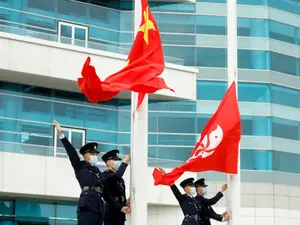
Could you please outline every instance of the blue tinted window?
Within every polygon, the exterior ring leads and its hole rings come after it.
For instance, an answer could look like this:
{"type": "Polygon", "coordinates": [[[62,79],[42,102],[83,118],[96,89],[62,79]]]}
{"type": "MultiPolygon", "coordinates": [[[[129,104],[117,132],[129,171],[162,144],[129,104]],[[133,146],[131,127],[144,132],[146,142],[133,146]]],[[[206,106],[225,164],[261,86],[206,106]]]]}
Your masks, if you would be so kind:
{"type": "Polygon", "coordinates": [[[117,143],[120,144],[128,144],[129,146],[130,142],[130,133],[119,133],[117,136],[117,143]]]}
{"type": "Polygon", "coordinates": [[[197,128],[196,132],[199,136],[200,132],[201,134],[203,130],[208,121],[212,116],[213,115],[207,114],[197,114],[197,119],[196,130],[197,128]]]}
{"type": "Polygon", "coordinates": [[[259,50],[245,50],[239,49],[238,52],[238,67],[241,68],[248,69],[267,70],[269,69],[268,60],[268,52],[259,50]]]}
{"type": "Polygon", "coordinates": [[[159,134],[157,137],[157,144],[160,145],[165,145],[182,146],[194,146],[196,142],[197,138],[196,135],[192,135],[168,134],[159,134]]]}
{"type": "Polygon", "coordinates": [[[54,217],[55,215],[55,206],[53,202],[42,202],[38,201],[20,200],[16,200],[16,206],[15,212],[16,216],[23,216],[42,217],[54,217]]]}
{"type": "Polygon", "coordinates": [[[241,169],[246,170],[272,170],[272,151],[268,150],[241,150],[241,157],[240,155],[241,163],[241,169]]]}
{"type": "MultiPolygon", "coordinates": [[[[131,122],[131,116],[130,111],[118,111],[118,129],[116,130],[121,131],[130,131],[130,127],[131,125],[130,120],[131,122]]],[[[149,116],[149,129],[150,127],[150,123],[151,125],[150,120],[150,113],[149,116]]]]}
{"type": "Polygon", "coordinates": [[[226,3],[226,0],[196,0],[196,2],[207,2],[220,3],[226,3]]]}
{"type": "Polygon", "coordinates": [[[201,34],[206,34],[225,35],[226,33],[226,17],[220,16],[215,16],[199,15],[195,15],[196,17],[196,33],[201,34]]]}
{"type": "Polygon", "coordinates": [[[262,19],[241,18],[240,18],[238,18],[238,36],[243,36],[262,37],[267,37],[268,35],[268,20],[262,19]]]}
{"type": "Polygon", "coordinates": [[[173,47],[175,46],[163,46],[164,55],[167,56],[176,57],[174,58],[182,59],[184,63],[184,65],[189,66],[195,66],[196,61],[196,48],[192,47],[186,47],[176,46],[176,48],[173,47]]]}
{"type": "MultiPolygon", "coordinates": [[[[109,41],[118,43],[119,41],[119,33],[117,31],[113,31],[104,29],[97,28],[95,27],[90,27],[89,30],[89,37],[92,38],[97,39],[95,40],[109,41]]],[[[91,41],[95,42],[96,41],[92,39],[91,41]]],[[[96,48],[96,47],[97,46],[93,47],[96,48]]],[[[101,47],[103,48],[103,46],[101,47]]],[[[101,49],[103,50],[105,49],[101,49]]]]}
{"type": "MultiPolygon", "coordinates": [[[[252,102],[270,102],[270,89],[268,84],[249,83],[239,82],[238,85],[238,93],[239,101],[252,102]]],[[[197,83],[197,99],[200,100],[221,100],[223,97],[227,89],[227,82],[206,81],[202,81],[198,80],[197,83]]]]}
{"type": "Polygon", "coordinates": [[[297,58],[290,56],[285,55],[273,52],[271,52],[271,70],[277,71],[279,72],[291,74],[293,75],[299,75],[299,71],[298,74],[297,73],[297,58]]]}
{"type": "Polygon", "coordinates": [[[247,83],[245,83],[239,82],[238,85],[238,97],[239,101],[254,102],[270,102],[270,89],[268,84],[247,83]]]}
{"type": "Polygon", "coordinates": [[[133,25],[134,27],[133,22],[134,24],[133,16],[133,12],[131,11],[121,11],[120,14],[120,31],[133,31],[133,25]]]}
{"type": "Polygon", "coordinates": [[[45,15],[53,15],[53,14],[55,10],[55,1],[47,1],[33,0],[29,0],[27,1],[28,9],[27,7],[28,11],[29,11],[37,13],[48,13],[45,15]]]}
{"type": "Polygon", "coordinates": [[[44,122],[51,122],[52,118],[50,112],[52,111],[51,108],[52,103],[47,101],[32,99],[26,98],[22,98],[21,101],[22,103],[20,109],[21,110],[20,115],[21,118],[27,120],[39,121],[44,122]]]}
{"type": "MultiPolygon", "coordinates": [[[[90,16],[87,23],[91,25],[107,28],[115,30],[119,30],[120,26],[120,11],[113,10],[108,8],[104,8],[98,7],[90,6],[88,7],[90,16]]],[[[100,37],[99,37],[100,39],[102,38],[100,37]]]]}
{"type": "Polygon", "coordinates": [[[226,57],[227,51],[226,49],[218,48],[197,48],[197,62],[196,66],[203,67],[225,67],[227,66],[227,62],[226,57]]]}
{"type": "Polygon", "coordinates": [[[5,117],[14,118],[18,118],[19,116],[19,112],[21,99],[17,97],[12,96],[0,95],[0,116],[5,117]]]}
{"type": "Polygon", "coordinates": [[[154,16],[159,28],[160,32],[180,33],[195,33],[195,17],[194,15],[184,14],[161,14],[153,13],[153,17],[154,16]]]}
{"type": "Polygon", "coordinates": [[[164,159],[169,160],[177,160],[183,162],[181,161],[186,161],[189,157],[193,149],[194,148],[188,147],[183,147],[185,148],[179,147],[158,147],[156,148],[150,148],[148,154],[149,157],[164,159]]]}
{"type": "Polygon", "coordinates": [[[262,5],[267,6],[268,4],[268,0],[237,0],[238,5],[239,4],[252,5],[262,5]]]}
{"type": "Polygon", "coordinates": [[[274,151],[273,154],[273,170],[278,171],[292,173],[300,173],[300,166],[299,162],[300,160],[300,156],[299,154],[295,154],[282,152],[274,151]]]}
{"type": "Polygon", "coordinates": [[[7,215],[14,215],[14,202],[12,200],[0,199],[0,214],[7,215]]]}
{"type": "Polygon", "coordinates": [[[300,108],[300,92],[297,90],[279,86],[272,85],[272,102],[278,104],[283,105],[300,108]]]}
{"type": "Polygon", "coordinates": [[[94,130],[92,130],[88,129],[86,135],[86,139],[89,141],[99,142],[112,143],[117,143],[117,133],[113,132],[100,131],[94,130]]]}
{"type": "Polygon", "coordinates": [[[270,20],[270,38],[276,39],[282,41],[294,44],[296,43],[296,35],[295,37],[296,31],[296,27],[294,27],[290,25],[281,23],[276,21],[270,20]]]}
{"type": "Polygon", "coordinates": [[[71,218],[76,219],[77,217],[76,213],[77,209],[77,205],[76,204],[64,203],[58,203],[56,206],[56,217],[61,218],[71,218]]]}
{"type": "Polygon", "coordinates": [[[187,3],[173,2],[175,3],[169,2],[149,2],[149,6],[150,6],[152,11],[169,12],[195,12],[195,4],[191,3],[187,3]]]}
{"type": "Polygon", "coordinates": [[[272,132],[272,118],[268,117],[252,116],[241,116],[242,120],[242,134],[244,135],[263,136],[271,136],[272,132]]]}
{"type": "Polygon", "coordinates": [[[299,11],[300,5],[300,3],[298,1],[294,0],[289,1],[283,0],[269,0],[269,6],[282,10],[286,11],[300,15],[300,9],[299,11]]]}
{"type": "Polygon", "coordinates": [[[150,99],[148,108],[151,112],[151,110],[158,111],[186,111],[190,112],[192,111],[196,111],[196,102],[194,101],[172,101],[174,100],[168,101],[162,101],[154,100],[156,101],[151,100],[150,99]]]}
{"type": "Polygon", "coordinates": [[[163,34],[163,32],[161,35],[162,43],[165,44],[183,45],[193,45],[193,47],[196,43],[196,37],[195,35],[191,35],[177,34],[175,35],[171,33],[167,34],[163,34]]]}
{"type": "Polygon", "coordinates": [[[277,118],[273,118],[273,136],[283,138],[291,139],[295,140],[299,140],[299,131],[298,126],[299,128],[299,123],[295,121],[277,118]]]}
{"type": "MultiPolygon", "coordinates": [[[[155,116],[157,116],[157,128],[156,132],[177,133],[195,133],[195,121],[196,123],[195,118],[196,117],[194,113],[188,113],[190,114],[184,113],[156,113],[155,116]]],[[[150,111],[150,115],[152,114],[150,111]]]]}
{"type": "Polygon", "coordinates": [[[61,19],[65,19],[70,20],[76,22],[80,22],[82,23],[87,22],[88,16],[87,11],[88,13],[87,7],[89,7],[85,4],[83,4],[76,2],[72,2],[65,0],[59,0],[61,1],[57,1],[57,13],[56,17],[61,19]]]}
{"type": "Polygon", "coordinates": [[[117,129],[117,118],[118,112],[114,110],[108,110],[97,108],[87,108],[86,117],[86,127],[99,129],[112,130],[116,131],[117,129]]]}
{"type": "Polygon", "coordinates": [[[200,100],[221,100],[223,97],[227,89],[227,84],[224,83],[226,82],[218,82],[202,81],[198,80],[197,83],[197,99],[200,100]]]}

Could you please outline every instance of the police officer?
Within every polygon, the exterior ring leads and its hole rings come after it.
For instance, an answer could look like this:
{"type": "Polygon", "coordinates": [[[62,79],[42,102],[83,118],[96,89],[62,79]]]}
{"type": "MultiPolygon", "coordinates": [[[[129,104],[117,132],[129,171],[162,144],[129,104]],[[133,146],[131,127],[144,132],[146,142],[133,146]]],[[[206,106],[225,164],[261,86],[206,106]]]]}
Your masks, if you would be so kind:
{"type": "Polygon", "coordinates": [[[53,123],[57,131],[57,133],[61,141],[65,148],[72,166],[75,172],[76,177],[82,190],[79,200],[78,204],[77,213],[78,225],[102,225],[103,221],[104,214],[103,210],[104,208],[104,204],[102,198],[104,186],[104,178],[102,174],[96,166],[97,161],[97,155],[99,152],[97,151],[98,145],[97,143],[89,143],[81,147],[80,152],[85,160],[81,161],[77,152],[75,149],[62,132],[62,129],[58,122],[54,120],[53,123]]]}
{"type": "Polygon", "coordinates": [[[196,188],[197,194],[196,199],[199,203],[204,211],[208,212],[209,216],[205,215],[202,212],[201,217],[201,223],[199,224],[207,225],[211,225],[210,221],[210,217],[211,218],[220,222],[228,221],[229,219],[229,214],[226,212],[221,215],[216,213],[211,206],[217,203],[223,196],[223,192],[225,192],[227,188],[227,185],[225,184],[222,186],[221,191],[216,194],[213,198],[209,199],[208,199],[204,197],[207,193],[207,185],[205,184],[205,180],[206,179],[202,178],[193,183],[196,188]]]}
{"type": "Polygon", "coordinates": [[[122,178],[124,174],[130,160],[130,156],[126,156],[122,163],[119,154],[119,150],[114,149],[106,153],[102,156],[102,160],[106,163],[108,170],[104,171],[103,174],[105,178],[105,182],[106,184],[105,189],[105,193],[107,193],[104,198],[106,202],[105,206],[105,210],[104,225],[124,225],[126,218],[126,214],[130,213],[130,199],[126,200],[125,185],[124,179],[122,178]]]}
{"type": "MultiPolygon", "coordinates": [[[[176,185],[174,183],[171,187],[171,189],[174,195],[178,201],[184,215],[184,218],[182,222],[182,225],[199,225],[200,221],[201,206],[199,205],[194,197],[196,194],[196,192],[193,181],[194,181],[194,178],[188,178],[181,182],[180,185],[184,190],[185,194],[181,194],[176,185]]],[[[158,168],[162,173],[163,174],[167,173],[161,168],[158,168]]]]}

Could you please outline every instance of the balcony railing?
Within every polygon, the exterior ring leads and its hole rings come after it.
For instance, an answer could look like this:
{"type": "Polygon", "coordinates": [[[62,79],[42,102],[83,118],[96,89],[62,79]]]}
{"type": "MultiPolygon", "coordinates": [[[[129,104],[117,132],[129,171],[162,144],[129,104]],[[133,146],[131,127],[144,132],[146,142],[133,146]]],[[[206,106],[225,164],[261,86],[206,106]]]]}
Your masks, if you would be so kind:
{"type": "MultiPolygon", "coordinates": [[[[43,156],[54,157],[54,151],[55,151],[53,146],[43,146],[28,144],[14,142],[10,142],[0,141],[0,152],[7,152],[23,154],[36,155],[43,156]]],[[[162,158],[148,157],[148,166],[153,167],[159,166],[167,168],[173,168],[183,163],[183,161],[177,160],[164,159],[162,158]]],[[[64,149],[62,148],[57,148],[56,151],[56,157],[65,158],[67,158],[67,156],[64,149]]],[[[104,155],[104,152],[100,152],[100,158],[103,153],[104,155]]],[[[124,155],[120,155],[120,157],[124,157],[124,155]]]]}
{"type": "MultiPolygon", "coordinates": [[[[63,37],[58,35],[58,26],[59,22],[64,22],[72,24],[75,21],[65,20],[49,16],[42,15],[30,12],[21,11],[0,6],[0,32],[4,32],[19,35],[55,42],[60,42],[66,44],[75,45],[80,47],[93,49],[128,55],[133,41],[133,31],[121,31],[98,26],[82,23],[78,23],[80,26],[87,27],[89,31],[88,30],[87,40],[82,40],[63,37]],[[1,14],[6,15],[5,19],[1,18],[1,14]]],[[[170,63],[184,65],[184,60],[179,58],[165,56],[165,62],[170,63]]]]}

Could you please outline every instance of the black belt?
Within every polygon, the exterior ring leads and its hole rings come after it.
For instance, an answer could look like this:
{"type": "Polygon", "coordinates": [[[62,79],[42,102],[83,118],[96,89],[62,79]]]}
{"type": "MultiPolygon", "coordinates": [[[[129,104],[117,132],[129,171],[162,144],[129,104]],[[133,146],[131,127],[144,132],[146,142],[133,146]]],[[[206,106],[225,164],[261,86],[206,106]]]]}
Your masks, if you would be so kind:
{"type": "Polygon", "coordinates": [[[85,186],[85,188],[84,186],[82,190],[84,191],[88,191],[89,190],[94,191],[101,194],[103,193],[103,189],[99,187],[91,186],[92,187],[88,186],[85,186]]]}
{"type": "Polygon", "coordinates": [[[125,202],[125,197],[123,196],[114,196],[113,198],[118,202],[123,202],[121,203],[125,202]]]}
{"type": "Polygon", "coordinates": [[[197,221],[201,220],[200,219],[200,218],[197,214],[193,215],[187,214],[184,216],[184,219],[193,219],[197,221]]]}

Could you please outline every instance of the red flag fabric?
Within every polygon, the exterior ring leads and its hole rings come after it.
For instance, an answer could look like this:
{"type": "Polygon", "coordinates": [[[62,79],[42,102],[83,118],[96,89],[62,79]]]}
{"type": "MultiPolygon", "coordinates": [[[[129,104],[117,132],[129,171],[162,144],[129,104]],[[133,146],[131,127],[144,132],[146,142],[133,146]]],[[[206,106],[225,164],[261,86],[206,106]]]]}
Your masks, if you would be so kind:
{"type": "Polygon", "coordinates": [[[119,71],[109,76],[103,81],[101,81],[97,74],[95,68],[90,63],[91,59],[88,57],[82,69],[82,77],[78,79],[78,84],[82,93],[86,95],[89,101],[91,101],[95,103],[99,101],[106,101],[113,98],[121,91],[129,90],[140,93],[139,100],[139,105],[147,93],[153,93],[161,89],[167,89],[174,91],[166,85],[163,78],[157,78],[163,71],[165,66],[160,34],[156,23],[146,0],[141,0],[142,4],[142,21],[131,50],[128,56],[125,67],[119,71]]]}
{"type": "Polygon", "coordinates": [[[227,173],[236,174],[238,167],[239,145],[241,134],[241,122],[236,93],[236,85],[234,81],[223,98],[216,112],[208,122],[205,127],[189,159],[180,166],[174,169],[170,173],[162,174],[156,167],[153,172],[154,184],[157,185],[161,184],[171,186],[185,171],[198,172],[212,170],[227,173]]]}

